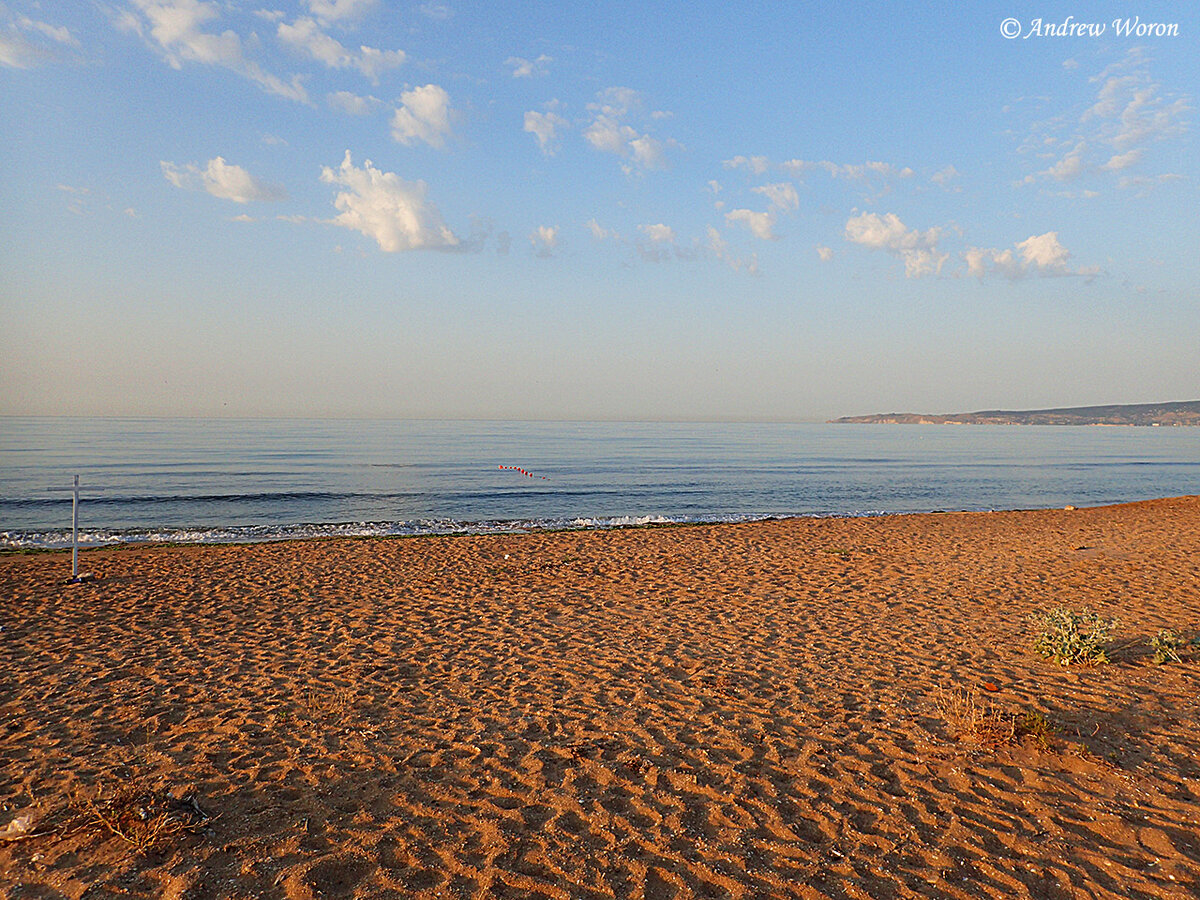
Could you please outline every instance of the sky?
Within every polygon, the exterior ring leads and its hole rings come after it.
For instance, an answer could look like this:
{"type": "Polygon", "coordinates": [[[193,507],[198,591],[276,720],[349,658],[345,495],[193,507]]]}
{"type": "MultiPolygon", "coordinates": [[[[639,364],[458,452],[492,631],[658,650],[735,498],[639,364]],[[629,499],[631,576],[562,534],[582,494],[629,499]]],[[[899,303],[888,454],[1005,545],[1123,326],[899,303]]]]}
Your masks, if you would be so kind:
{"type": "Polygon", "coordinates": [[[1171,3],[469,3],[462,0],[0,0],[0,414],[800,421],[878,412],[1033,408],[1200,399],[1200,171],[1195,126],[1200,85],[1200,5],[1171,3]]]}

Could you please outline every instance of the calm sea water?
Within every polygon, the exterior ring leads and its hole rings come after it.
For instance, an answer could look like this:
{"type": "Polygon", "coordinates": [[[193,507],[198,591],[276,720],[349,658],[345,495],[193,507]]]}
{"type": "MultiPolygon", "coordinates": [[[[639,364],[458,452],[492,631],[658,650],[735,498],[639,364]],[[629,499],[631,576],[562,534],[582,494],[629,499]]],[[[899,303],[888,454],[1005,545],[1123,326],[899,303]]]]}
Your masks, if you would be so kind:
{"type": "Polygon", "coordinates": [[[378,535],[748,519],[795,515],[860,515],[896,512],[1080,506],[1200,493],[1200,429],[782,424],[705,424],[11,418],[0,419],[0,547],[58,546],[70,540],[70,477],[81,474],[80,539],[90,545],[124,540],[223,542],[337,534],[378,535]],[[499,466],[521,466],[535,478],[499,466]]]}

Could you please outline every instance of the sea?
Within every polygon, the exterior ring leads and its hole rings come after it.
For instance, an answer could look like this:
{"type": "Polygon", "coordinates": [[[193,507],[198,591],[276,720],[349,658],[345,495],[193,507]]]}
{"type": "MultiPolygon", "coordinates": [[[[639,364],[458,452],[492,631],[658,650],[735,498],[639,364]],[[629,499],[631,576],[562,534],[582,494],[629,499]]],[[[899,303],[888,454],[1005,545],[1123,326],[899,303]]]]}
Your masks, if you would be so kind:
{"type": "Polygon", "coordinates": [[[908,512],[1047,508],[1097,505],[1200,493],[1200,428],[698,423],[0,417],[0,548],[56,548],[72,542],[72,481],[79,475],[78,535],[81,546],[163,542],[228,543],[330,536],[377,536],[601,528],[660,523],[729,522],[796,516],[864,516],[908,512]]]}

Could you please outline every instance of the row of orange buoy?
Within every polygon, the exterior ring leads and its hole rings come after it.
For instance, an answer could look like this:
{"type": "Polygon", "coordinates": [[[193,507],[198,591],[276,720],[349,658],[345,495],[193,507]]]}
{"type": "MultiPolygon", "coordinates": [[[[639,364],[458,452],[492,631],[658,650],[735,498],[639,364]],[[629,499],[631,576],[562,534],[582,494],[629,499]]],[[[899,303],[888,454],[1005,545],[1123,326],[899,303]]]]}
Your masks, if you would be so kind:
{"type": "Polygon", "coordinates": [[[549,480],[544,476],[535,475],[518,466],[511,466],[499,465],[499,470],[509,470],[518,472],[530,478],[538,478],[542,480],[549,480]]]}

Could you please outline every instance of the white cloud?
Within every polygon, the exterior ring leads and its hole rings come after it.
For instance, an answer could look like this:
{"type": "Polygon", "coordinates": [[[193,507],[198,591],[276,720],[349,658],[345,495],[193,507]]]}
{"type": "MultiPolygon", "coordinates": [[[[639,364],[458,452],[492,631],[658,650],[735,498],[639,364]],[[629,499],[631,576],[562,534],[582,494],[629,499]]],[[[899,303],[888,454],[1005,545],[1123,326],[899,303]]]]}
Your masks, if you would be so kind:
{"type": "Polygon", "coordinates": [[[601,151],[620,155],[624,153],[628,141],[636,138],[637,134],[635,130],[628,126],[623,126],[611,117],[600,115],[593,122],[584,132],[584,137],[594,148],[601,151]]]}
{"type": "Polygon", "coordinates": [[[933,183],[944,186],[959,176],[959,173],[953,165],[949,165],[933,174],[930,179],[933,183]]]}
{"type": "Polygon", "coordinates": [[[313,15],[324,24],[329,24],[334,22],[353,21],[361,18],[376,7],[378,0],[305,0],[305,4],[313,15]]]}
{"type": "Polygon", "coordinates": [[[711,226],[707,227],[708,247],[709,250],[719,257],[722,257],[728,253],[728,244],[716,228],[711,226]]]}
{"type": "Polygon", "coordinates": [[[1125,57],[1089,80],[1102,83],[1094,103],[1081,117],[1081,124],[1095,120],[1102,137],[1118,150],[1177,136],[1184,131],[1183,114],[1189,109],[1188,98],[1181,96],[1169,101],[1160,95],[1162,86],[1151,78],[1148,69],[1148,60],[1139,46],[1128,51],[1125,57]]]}
{"type": "Polygon", "coordinates": [[[641,93],[631,88],[619,86],[612,86],[597,93],[597,102],[589,104],[589,108],[609,116],[622,117],[627,115],[633,110],[642,109],[644,102],[641,93]]]}
{"type": "MultiPolygon", "coordinates": [[[[582,133],[591,146],[600,151],[631,159],[641,169],[660,169],[665,167],[664,144],[651,136],[639,133],[634,129],[609,116],[601,114],[582,133]]],[[[632,167],[627,167],[626,171],[632,171],[632,167]]]]}
{"type": "Polygon", "coordinates": [[[16,31],[6,34],[0,32],[0,66],[19,69],[29,68],[47,59],[52,55],[43,47],[32,44],[16,31]]]}
{"type": "Polygon", "coordinates": [[[1079,176],[1084,170],[1083,155],[1087,148],[1086,142],[1081,141],[1076,146],[1053,165],[1039,174],[1061,181],[1071,180],[1079,176]]]}
{"type": "Polygon", "coordinates": [[[152,46],[160,50],[168,64],[179,70],[186,61],[225,68],[251,80],[269,93],[301,102],[307,102],[307,94],[298,75],[287,82],[264,70],[255,62],[247,59],[241,38],[230,29],[218,34],[202,30],[207,25],[214,23],[220,16],[217,4],[203,0],[131,0],[141,16],[129,10],[120,20],[120,25],[134,31],[152,46]]]}
{"type": "Polygon", "coordinates": [[[616,155],[632,161],[623,167],[628,175],[636,170],[662,169],[666,167],[665,152],[668,146],[675,146],[673,141],[662,141],[648,134],[643,134],[625,122],[624,118],[642,109],[643,103],[641,95],[633,89],[622,87],[612,87],[597,93],[597,102],[590,104],[588,108],[594,115],[593,121],[582,133],[591,146],[599,151],[616,155]]]}
{"type": "MultiPolygon", "coordinates": [[[[65,25],[51,25],[46,22],[39,22],[26,16],[22,16],[13,23],[13,28],[20,31],[30,31],[56,43],[65,44],[69,47],[79,47],[79,42],[65,25]]],[[[4,37],[0,36],[0,42],[4,41],[4,37]]]]}
{"type": "Polygon", "coordinates": [[[327,95],[326,99],[330,107],[347,114],[358,116],[366,115],[379,105],[380,101],[372,96],[363,97],[346,91],[339,91],[327,95]]]}
{"type": "Polygon", "coordinates": [[[553,226],[539,226],[530,233],[529,238],[536,256],[543,258],[547,258],[553,255],[558,243],[558,228],[553,226]]]}
{"type": "Polygon", "coordinates": [[[443,88],[432,83],[401,93],[401,105],[396,111],[392,120],[392,135],[399,143],[410,146],[420,141],[440,149],[451,132],[449,96],[443,88]]]}
{"type": "Polygon", "coordinates": [[[772,169],[779,169],[797,176],[813,170],[823,170],[832,178],[863,182],[877,187],[893,181],[911,178],[916,174],[911,167],[898,167],[887,162],[871,161],[859,164],[840,164],[828,160],[812,161],[796,158],[775,163],[765,156],[751,156],[739,155],[722,162],[725,168],[746,170],[755,175],[761,175],[772,169]]]}
{"type": "Polygon", "coordinates": [[[783,182],[752,188],[753,192],[763,195],[768,199],[771,209],[784,211],[797,210],[799,203],[798,196],[794,185],[789,182],[783,182]]]}
{"type": "Polygon", "coordinates": [[[378,170],[368,159],[360,169],[352,165],[351,152],[347,151],[339,169],[323,167],[320,181],[348,188],[335,196],[334,205],[341,212],[328,223],[358,231],[375,240],[383,252],[397,252],[419,249],[446,249],[458,247],[461,242],[444,223],[438,210],[426,200],[427,187],[423,181],[407,182],[394,173],[378,170]]]}
{"type": "Polygon", "coordinates": [[[585,223],[595,240],[599,241],[603,241],[610,238],[616,238],[617,236],[614,232],[604,228],[594,218],[585,223]]]}
{"type": "Polygon", "coordinates": [[[754,174],[759,175],[764,174],[770,167],[770,162],[768,158],[764,156],[754,156],[750,157],[739,155],[723,162],[724,167],[733,169],[740,168],[745,168],[754,174]]]}
{"type": "Polygon", "coordinates": [[[775,236],[772,230],[775,221],[773,215],[767,212],[757,212],[747,209],[736,209],[726,213],[725,217],[728,222],[740,224],[747,228],[750,232],[760,239],[765,240],[773,240],[775,236]]]}
{"type": "Polygon", "coordinates": [[[1143,193],[1159,185],[1172,182],[1186,180],[1186,176],[1175,173],[1164,173],[1156,176],[1125,176],[1118,180],[1118,188],[1124,190],[1137,187],[1143,193]]]}
{"type": "Polygon", "coordinates": [[[834,257],[834,251],[829,246],[817,246],[816,251],[819,257],[822,262],[829,262],[834,257]]]}
{"type": "Polygon", "coordinates": [[[932,274],[940,274],[942,267],[949,257],[949,254],[939,254],[932,250],[926,249],[914,249],[916,250],[902,251],[901,255],[905,265],[905,277],[914,278],[932,274]]]}
{"type": "Polygon", "coordinates": [[[759,271],[758,263],[756,254],[752,254],[749,258],[738,257],[731,254],[727,243],[716,228],[709,226],[707,230],[707,244],[705,248],[712,257],[723,261],[736,271],[742,271],[752,275],[757,275],[759,271]]]}
{"type": "Polygon", "coordinates": [[[1160,83],[1153,80],[1148,69],[1149,61],[1141,48],[1136,47],[1088,81],[1099,86],[1094,97],[1078,117],[1058,116],[1035,124],[1018,152],[1041,152],[1044,148],[1071,147],[1053,165],[1025,178],[1021,183],[1029,184],[1041,179],[1067,181],[1089,172],[1118,172],[1141,161],[1145,150],[1154,143],[1178,137],[1186,130],[1185,115],[1190,108],[1188,96],[1165,94],[1160,83]]]}
{"type": "Polygon", "coordinates": [[[1125,169],[1137,163],[1141,158],[1144,152],[1142,148],[1137,148],[1123,153],[1113,155],[1101,168],[1107,171],[1117,171],[1125,169]]]}
{"type": "Polygon", "coordinates": [[[940,229],[932,228],[923,233],[914,229],[908,229],[895,213],[889,213],[883,216],[873,213],[865,213],[848,219],[845,230],[846,239],[871,248],[898,251],[936,247],[940,234],[940,229]]]}
{"type": "Polygon", "coordinates": [[[505,65],[512,67],[512,78],[524,78],[549,75],[548,64],[553,62],[553,58],[544,54],[531,61],[520,57],[510,57],[505,61],[505,65]]]}
{"type": "Polygon", "coordinates": [[[559,129],[566,128],[569,124],[566,119],[552,112],[527,111],[524,116],[524,131],[534,134],[543,153],[552,156],[556,148],[555,143],[559,129]]]}
{"type": "Polygon", "coordinates": [[[986,264],[989,254],[995,253],[995,251],[978,248],[969,248],[963,252],[962,255],[967,265],[967,274],[982,279],[986,273],[986,264]]]}
{"type": "Polygon", "coordinates": [[[971,247],[961,253],[967,265],[967,274],[981,279],[990,271],[1013,280],[1033,274],[1045,276],[1083,276],[1089,279],[1099,273],[1098,267],[1070,269],[1068,263],[1071,253],[1059,240],[1058,233],[1053,231],[1038,235],[1034,235],[1015,244],[1013,248],[1003,250],[971,247]]]}
{"type": "Polygon", "coordinates": [[[1049,232],[1036,236],[1031,236],[1024,241],[1015,244],[1025,262],[1034,266],[1040,270],[1062,270],[1070,254],[1068,250],[1059,243],[1057,232],[1049,232]]]}
{"type": "Polygon", "coordinates": [[[671,243],[675,241],[675,232],[671,227],[664,224],[655,224],[639,225],[638,228],[646,237],[650,241],[656,243],[671,243]]]}
{"type": "Polygon", "coordinates": [[[842,177],[855,180],[865,180],[874,176],[885,179],[900,178],[908,178],[914,176],[914,171],[908,167],[899,169],[889,163],[874,161],[861,164],[837,164],[827,161],[823,161],[817,165],[827,170],[833,178],[842,177]]]}
{"type": "Polygon", "coordinates": [[[402,50],[384,51],[363,45],[356,51],[351,51],[334,38],[322,31],[318,23],[313,18],[301,17],[292,24],[281,22],[277,30],[277,35],[281,42],[335,69],[351,68],[356,69],[373,82],[377,82],[380,74],[385,71],[402,65],[406,57],[402,50]]]}
{"type": "Polygon", "coordinates": [[[642,135],[628,142],[635,163],[643,169],[660,169],[665,167],[665,147],[663,143],[648,135],[642,135]]]}
{"type": "Polygon", "coordinates": [[[227,163],[221,156],[210,160],[203,170],[191,163],[181,167],[165,161],[160,163],[165,178],[176,187],[192,190],[204,190],[212,196],[242,204],[253,202],[272,202],[286,199],[287,194],[282,186],[270,184],[257,179],[242,167],[227,163]]]}
{"type": "Polygon", "coordinates": [[[819,164],[814,162],[802,160],[797,158],[781,162],[778,166],[783,170],[791,172],[798,175],[817,167],[819,164]]]}
{"type": "Polygon", "coordinates": [[[678,246],[676,242],[676,234],[670,226],[659,223],[639,225],[638,230],[643,237],[636,245],[636,250],[642,259],[649,262],[663,262],[672,258],[685,259],[695,259],[696,251],[678,246]]]}
{"type": "Polygon", "coordinates": [[[451,18],[454,14],[454,10],[445,4],[433,2],[426,2],[419,7],[421,13],[432,20],[443,21],[451,18]]]}
{"type": "Polygon", "coordinates": [[[972,247],[964,251],[962,255],[967,264],[967,274],[982,279],[988,271],[989,263],[993,271],[1007,278],[1014,279],[1021,277],[1025,274],[1025,270],[1016,259],[1012,249],[1001,250],[977,248],[972,247]]]}
{"type": "Polygon", "coordinates": [[[906,227],[896,214],[891,213],[881,216],[873,212],[850,217],[845,228],[845,236],[847,240],[870,248],[884,250],[900,257],[904,261],[906,277],[918,277],[929,274],[939,274],[949,255],[937,251],[941,230],[935,227],[924,232],[906,227]]]}

